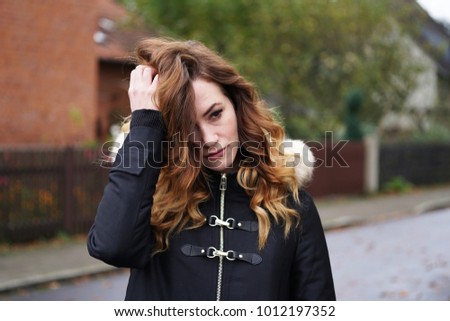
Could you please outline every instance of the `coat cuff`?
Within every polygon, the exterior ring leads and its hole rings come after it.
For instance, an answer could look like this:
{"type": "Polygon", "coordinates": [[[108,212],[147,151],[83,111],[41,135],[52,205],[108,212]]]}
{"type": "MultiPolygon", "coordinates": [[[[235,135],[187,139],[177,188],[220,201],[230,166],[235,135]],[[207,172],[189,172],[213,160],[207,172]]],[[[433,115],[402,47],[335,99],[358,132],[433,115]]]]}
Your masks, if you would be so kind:
{"type": "Polygon", "coordinates": [[[143,109],[141,110],[137,110],[132,112],[130,128],[137,127],[149,127],[157,129],[164,129],[164,127],[162,119],[162,115],[160,111],[154,110],[143,109]]]}

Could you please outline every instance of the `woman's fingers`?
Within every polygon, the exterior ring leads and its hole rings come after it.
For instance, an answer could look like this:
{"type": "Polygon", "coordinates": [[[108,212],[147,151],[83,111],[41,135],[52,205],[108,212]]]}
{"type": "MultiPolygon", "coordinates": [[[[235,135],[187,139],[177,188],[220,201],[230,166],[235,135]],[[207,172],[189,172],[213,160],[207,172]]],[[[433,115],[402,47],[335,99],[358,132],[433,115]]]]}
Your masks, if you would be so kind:
{"type": "Polygon", "coordinates": [[[130,78],[130,84],[128,92],[129,97],[130,101],[131,110],[134,111],[140,109],[154,109],[158,110],[154,95],[156,91],[158,82],[157,72],[154,68],[147,66],[142,65],[138,65],[131,73],[130,78]]]}
{"type": "Polygon", "coordinates": [[[153,90],[157,90],[156,89],[158,85],[159,76],[157,73],[154,77],[150,86],[153,90]]]}
{"type": "MultiPolygon", "coordinates": [[[[154,92],[155,92],[158,86],[159,79],[159,75],[157,74],[156,74],[153,79],[152,83],[150,87],[151,87],[150,89],[154,92]]],[[[157,106],[159,106],[158,100],[157,102],[156,100],[156,96],[154,94],[152,97],[152,102],[154,106],[156,106],[156,109],[160,109],[157,106]]]]}
{"type": "Polygon", "coordinates": [[[152,80],[152,72],[151,68],[147,67],[144,67],[142,73],[142,82],[144,85],[147,84],[151,84],[152,80]]]}

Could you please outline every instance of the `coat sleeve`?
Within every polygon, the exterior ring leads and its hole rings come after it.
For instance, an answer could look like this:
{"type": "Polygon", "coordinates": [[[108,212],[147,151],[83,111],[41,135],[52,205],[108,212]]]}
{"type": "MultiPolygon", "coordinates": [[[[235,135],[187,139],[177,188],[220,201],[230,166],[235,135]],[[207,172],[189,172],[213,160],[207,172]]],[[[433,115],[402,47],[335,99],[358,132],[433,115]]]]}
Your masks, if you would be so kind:
{"type": "Polygon", "coordinates": [[[162,161],[162,141],[164,134],[162,119],[159,111],[147,110],[133,111],[130,127],[130,131],[118,152],[115,161],[109,174],[109,181],[104,190],[103,195],[98,207],[94,222],[88,234],[87,247],[90,255],[108,264],[120,267],[128,267],[143,268],[149,259],[151,254],[153,240],[150,227],[150,213],[153,201],[153,197],[162,161]]]}
{"type": "Polygon", "coordinates": [[[293,279],[291,292],[292,300],[327,301],[331,301],[336,300],[334,285],[328,250],[324,232],[317,209],[310,195],[303,191],[300,191],[300,204],[301,226],[296,252],[296,256],[292,268],[292,275],[293,279]]]}

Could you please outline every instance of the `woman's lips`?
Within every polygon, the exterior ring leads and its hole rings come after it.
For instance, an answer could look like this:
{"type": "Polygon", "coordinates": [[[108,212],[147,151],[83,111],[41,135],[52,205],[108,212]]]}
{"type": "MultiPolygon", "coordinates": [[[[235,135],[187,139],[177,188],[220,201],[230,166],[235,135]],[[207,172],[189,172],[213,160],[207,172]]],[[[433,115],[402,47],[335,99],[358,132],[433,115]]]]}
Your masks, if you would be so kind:
{"type": "Polygon", "coordinates": [[[226,148],[223,148],[215,152],[210,153],[205,156],[205,158],[211,159],[215,159],[223,157],[224,153],[226,148]]]}

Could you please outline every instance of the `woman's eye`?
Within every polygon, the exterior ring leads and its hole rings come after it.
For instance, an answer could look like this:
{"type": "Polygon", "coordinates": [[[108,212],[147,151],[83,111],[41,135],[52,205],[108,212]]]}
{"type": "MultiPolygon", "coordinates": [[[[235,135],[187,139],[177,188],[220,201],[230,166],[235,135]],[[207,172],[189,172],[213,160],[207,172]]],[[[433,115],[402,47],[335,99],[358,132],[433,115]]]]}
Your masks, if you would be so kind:
{"type": "Polygon", "coordinates": [[[213,119],[214,119],[218,118],[221,114],[223,110],[222,109],[218,109],[220,110],[215,111],[210,114],[210,118],[213,119]]]}

